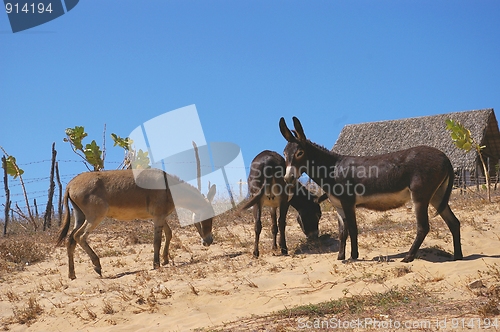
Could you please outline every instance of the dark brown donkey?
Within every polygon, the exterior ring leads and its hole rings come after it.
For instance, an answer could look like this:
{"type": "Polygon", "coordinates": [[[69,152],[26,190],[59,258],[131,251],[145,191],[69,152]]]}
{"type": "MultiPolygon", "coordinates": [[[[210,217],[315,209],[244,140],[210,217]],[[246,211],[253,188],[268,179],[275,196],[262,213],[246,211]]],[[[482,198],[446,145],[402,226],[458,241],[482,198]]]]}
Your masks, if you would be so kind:
{"type": "Polygon", "coordinates": [[[417,223],[417,235],[409,251],[402,262],[412,262],[429,229],[428,204],[436,208],[437,212],[444,220],[452,233],[454,249],[454,260],[463,259],[460,241],[460,223],[448,205],[454,178],[454,172],[450,161],[444,153],[432,147],[420,146],[379,156],[343,156],[330,151],[308,140],[298,119],[294,116],[293,120],[295,129],[294,134],[287,127],[284,119],[280,118],[280,131],[288,142],[284,151],[287,168],[284,180],[291,184],[305,171],[328,195],[338,213],[340,246],[338,257],[342,261],[345,257],[346,240],[349,234],[351,241],[351,259],[358,259],[357,228],[355,210],[355,206],[381,211],[397,208],[412,199],[414,205],[417,223]]]}
{"type": "Polygon", "coordinates": [[[158,268],[160,264],[160,250],[163,230],[165,234],[165,245],[163,251],[163,264],[168,264],[169,244],[172,237],[172,232],[165,219],[178,206],[192,211],[195,215],[195,225],[202,239],[203,245],[208,246],[213,242],[212,231],[212,218],[214,214],[213,208],[209,201],[215,194],[215,186],[212,187],[207,199],[194,187],[158,169],[147,169],[145,170],[120,170],[82,173],[74,178],[68,183],[64,197],[64,203],[66,212],[64,223],[59,235],[58,244],[63,242],[68,232],[70,225],[70,215],[68,205],[68,200],[72,202],[75,218],[75,224],[67,243],[67,247],[69,270],[69,278],[75,279],[74,260],[74,251],[77,243],[84,249],[91,259],[96,272],[101,276],[101,265],[98,257],[87,242],[87,237],[96,226],[106,217],[114,218],[120,220],[153,219],[154,225],[154,254],[153,267],[158,268]],[[172,194],[171,190],[175,190],[175,206],[172,194]]]}
{"type": "Polygon", "coordinates": [[[262,227],[261,220],[261,212],[263,206],[271,207],[271,211],[273,242],[273,249],[277,249],[276,239],[279,228],[280,238],[279,242],[281,253],[285,255],[288,253],[285,236],[286,216],[290,204],[298,211],[297,220],[308,239],[312,239],[318,237],[318,224],[321,217],[321,212],[318,197],[309,191],[298,181],[293,185],[286,185],[283,177],[285,173],[285,161],[283,157],[274,151],[265,150],[257,155],[252,161],[248,181],[250,198],[240,209],[247,209],[253,206],[253,212],[255,223],[255,241],[253,253],[255,257],[259,257],[259,239],[262,227]],[[277,208],[279,208],[280,215],[277,225],[277,208]]]}

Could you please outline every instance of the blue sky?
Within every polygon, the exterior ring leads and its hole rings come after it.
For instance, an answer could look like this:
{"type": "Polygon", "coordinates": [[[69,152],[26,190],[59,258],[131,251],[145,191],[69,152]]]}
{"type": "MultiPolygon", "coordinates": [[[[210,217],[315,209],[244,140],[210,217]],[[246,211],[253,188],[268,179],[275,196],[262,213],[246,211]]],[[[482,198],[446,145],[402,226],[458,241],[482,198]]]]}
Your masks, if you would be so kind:
{"type": "MultiPolygon", "coordinates": [[[[291,125],[291,116],[299,117],[310,139],[331,149],[343,125],[475,109],[500,108],[500,3],[493,1],[159,1],[108,1],[86,0],[79,3],[72,11],[46,24],[18,33],[12,33],[7,15],[0,12],[0,145],[13,155],[24,170],[30,199],[46,202],[51,144],[55,141],[64,185],[76,174],[87,170],[73,153],[63,140],[65,128],[84,125],[91,138],[102,144],[103,126],[107,126],[107,169],[115,169],[123,154],[118,148],[112,148],[110,133],[126,136],[143,122],[169,111],[192,104],[196,104],[207,142],[230,142],[240,145],[246,166],[263,149],[275,150],[281,153],[286,143],[279,132],[278,121],[283,115],[291,125]]],[[[10,180],[14,201],[22,202],[17,181],[10,180]]],[[[0,190],[0,202],[5,201],[0,190]]]]}

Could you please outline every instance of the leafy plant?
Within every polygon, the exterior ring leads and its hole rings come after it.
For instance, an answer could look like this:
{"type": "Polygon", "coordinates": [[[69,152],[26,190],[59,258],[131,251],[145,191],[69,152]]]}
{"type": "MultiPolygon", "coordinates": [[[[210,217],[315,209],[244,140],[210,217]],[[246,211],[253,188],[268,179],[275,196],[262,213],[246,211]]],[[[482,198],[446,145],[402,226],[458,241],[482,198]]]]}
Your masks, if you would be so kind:
{"type": "Polygon", "coordinates": [[[130,148],[133,141],[128,137],[124,138],[123,138],[113,133],[112,132],[111,136],[114,142],[114,143],[113,147],[118,146],[124,149],[125,154],[124,159],[118,168],[125,169],[131,168],[130,167],[131,162],[130,159],[130,154],[131,156],[130,148]]]}
{"type": "Polygon", "coordinates": [[[91,170],[88,165],[92,166],[94,171],[99,171],[104,169],[104,162],[103,153],[100,148],[94,140],[90,143],[84,146],[82,140],[89,135],[85,131],[83,126],[76,126],[73,128],[67,128],[65,131],[67,137],[63,139],[65,142],[69,142],[74,152],[84,160],[87,168],[91,170]]]}
{"type": "Polygon", "coordinates": [[[123,138],[113,133],[112,132],[111,136],[114,142],[114,145],[112,146],[117,146],[121,147],[126,151],[130,151],[130,148],[133,142],[129,137],[123,138]]]}
{"type": "Polygon", "coordinates": [[[150,160],[148,156],[148,152],[144,152],[141,148],[137,151],[132,148],[133,144],[133,140],[128,137],[122,138],[112,132],[111,136],[114,142],[113,146],[117,146],[122,147],[125,151],[125,155],[124,160],[121,164],[123,168],[144,169],[150,168],[150,160]]]}
{"type": "Polygon", "coordinates": [[[489,173],[481,152],[486,146],[482,146],[477,143],[472,136],[470,130],[464,127],[459,121],[455,121],[451,119],[449,119],[445,121],[446,123],[446,130],[450,131],[450,134],[453,142],[458,148],[463,150],[467,153],[474,149],[478,154],[480,158],[485,176],[486,180],[486,186],[488,198],[488,201],[491,202],[490,181],[489,173]]]}
{"type": "Polygon", "coordinates": [[[102,158],[103,153],[100,149],[100,148],[96,143],[94,139],[90,144],[86,144],[84,151],[83,149],[86,158],[93,166],[94,164],[95,169],[100,170],[104,168],[103,162],[104,164],[104,162],[102,158]]]}
{"type": "Polygon", "coordinates": [[[17,166],[15,157],[11,156],[8,156],[6,159],[7,174],[11,176],[15,179],[23,174],[24,174],[24,170],[23,170],[17,166]]]}
{"type": "MultiPolygon", "coordinates": [[[[74,152],[83,159],[87,168],[91,171],[90,165],[94,171],[99,171],[104,169],[104,153],[94,139],[91,143],[89,143],[84,145],[83,140],[88,136],[83,126],[76,126],[73,128],[67,128],[65,131],[66,135],[65,142],[69,142],[74,152]]],[[[145,169],[150,168],[150,160],[148,156],[148,152],[144,152],[141,148],[138,152],[132,148],[133,140],[128,137],[123,138],[113,133],[111,135],[114,143],[113,146],[118,146],[124,149],[125,153],[124,160],[118,168],[124,168],[145,169]]]]}
{"type": "MultiPolygon", "coordinates": [[[[6,167],[7,173],[15,179],[19,177],[19,180],[22,188],[27,210],[28,212],[28,216],[27,218],[31,223],[32,221],[35,231],[37,230],[37,225],[30,208],[29,204],[28,197],[25,186],[22,176],[24,172],[17,164],[14,156],[8,154],[3,147],[0,146],[0,149],[7,155],[6,162],[6,167]]],[[[3,162],[1,167],[4,168],[3,162]]]]}
{"type": "Polygon", "coordinates": [[[148,152],[145,152],[141,149],[138,150],[140,151],[136,151],[134,158],[131,164],[133,169],[146,169],[151,168],[150,164],[150,160],[148,156],[148,152]]]}

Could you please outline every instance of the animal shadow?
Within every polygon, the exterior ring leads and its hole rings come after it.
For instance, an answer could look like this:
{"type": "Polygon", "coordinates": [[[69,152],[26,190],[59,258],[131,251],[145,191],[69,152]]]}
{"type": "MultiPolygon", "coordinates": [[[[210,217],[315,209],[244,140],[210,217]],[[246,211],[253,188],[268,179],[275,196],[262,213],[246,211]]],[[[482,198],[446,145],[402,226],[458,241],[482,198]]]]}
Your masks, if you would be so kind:
{"type": "MultiPolygon", "coordinates": [[[[436,247],[430,247],[428,248],[422,248],[418,250],[417,254],[415,259],[425,260],[426,261],[438,263],[444,262],[453,261],[453,255],[448,252],[436,247]]],[[[406,252],[399,253],[390,255],[380,255],[373,258],[372,261],[387,262],[401,261],[406,256],[407,252],[406,252]]]]}
{"type": "Polygon", "coordinates": [[[471,254],[473,255],[466,256],[462,259],[467,260],[474,260],[486,258],[500,258],[500,255],[493,255],[475,254],[471,254]]]}
{"type": "Polygon", "coordinates": [[[302,243],[295,249],[294,254],[318,254],[335,252],[339,252],[339,240],[331,237],[331,234],[323,234],[316,239],[312,240],[308,240],[302,243]]]}
{"type": "Polygon", "coordinates": [[[218,255],[213,258],[215,260],[226,258],[233,259],[231,258],[235,258],[244,254],[244,252],[242,251],[236,251],[238,252],[223,253],[225,254],[218,255]]]}
{"type": "Polygon", "coordinates": [[[138,270],[134,271],[131,271],[119,273],[115,275],[103,277],[103,279],[116,279],[129,275],[133,275],[142,272],[147,271],[145,270],[138,270]]]}

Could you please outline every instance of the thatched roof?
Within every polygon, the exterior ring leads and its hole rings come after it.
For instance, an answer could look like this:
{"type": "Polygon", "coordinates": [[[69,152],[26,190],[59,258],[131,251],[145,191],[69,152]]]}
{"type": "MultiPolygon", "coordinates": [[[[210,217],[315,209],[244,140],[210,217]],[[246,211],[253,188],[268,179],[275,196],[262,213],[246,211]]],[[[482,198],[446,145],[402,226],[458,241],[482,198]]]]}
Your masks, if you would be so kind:
{"type": "Polygon", "coordinates": [[[348,125],[343,128],[336,143],[331,151],[346,155],[373,155],[386,153],[421,145],[429,145],[439,149],[447,154],[455,168],[465,168],[470,170],[475,168],[477,155],[474,151],[465,154],[463,150],[458,149],[453,143],[449,133],[446,129],[445,120],[452,119],[460,122],[471,131],[472,136],[479,144],[487,146],[483,151],[483,156],[493,158],[492,162],[497,163],[500,158],[500,135],[497,121],[493,109],[486,109],[412,118],[348,125]]]}

